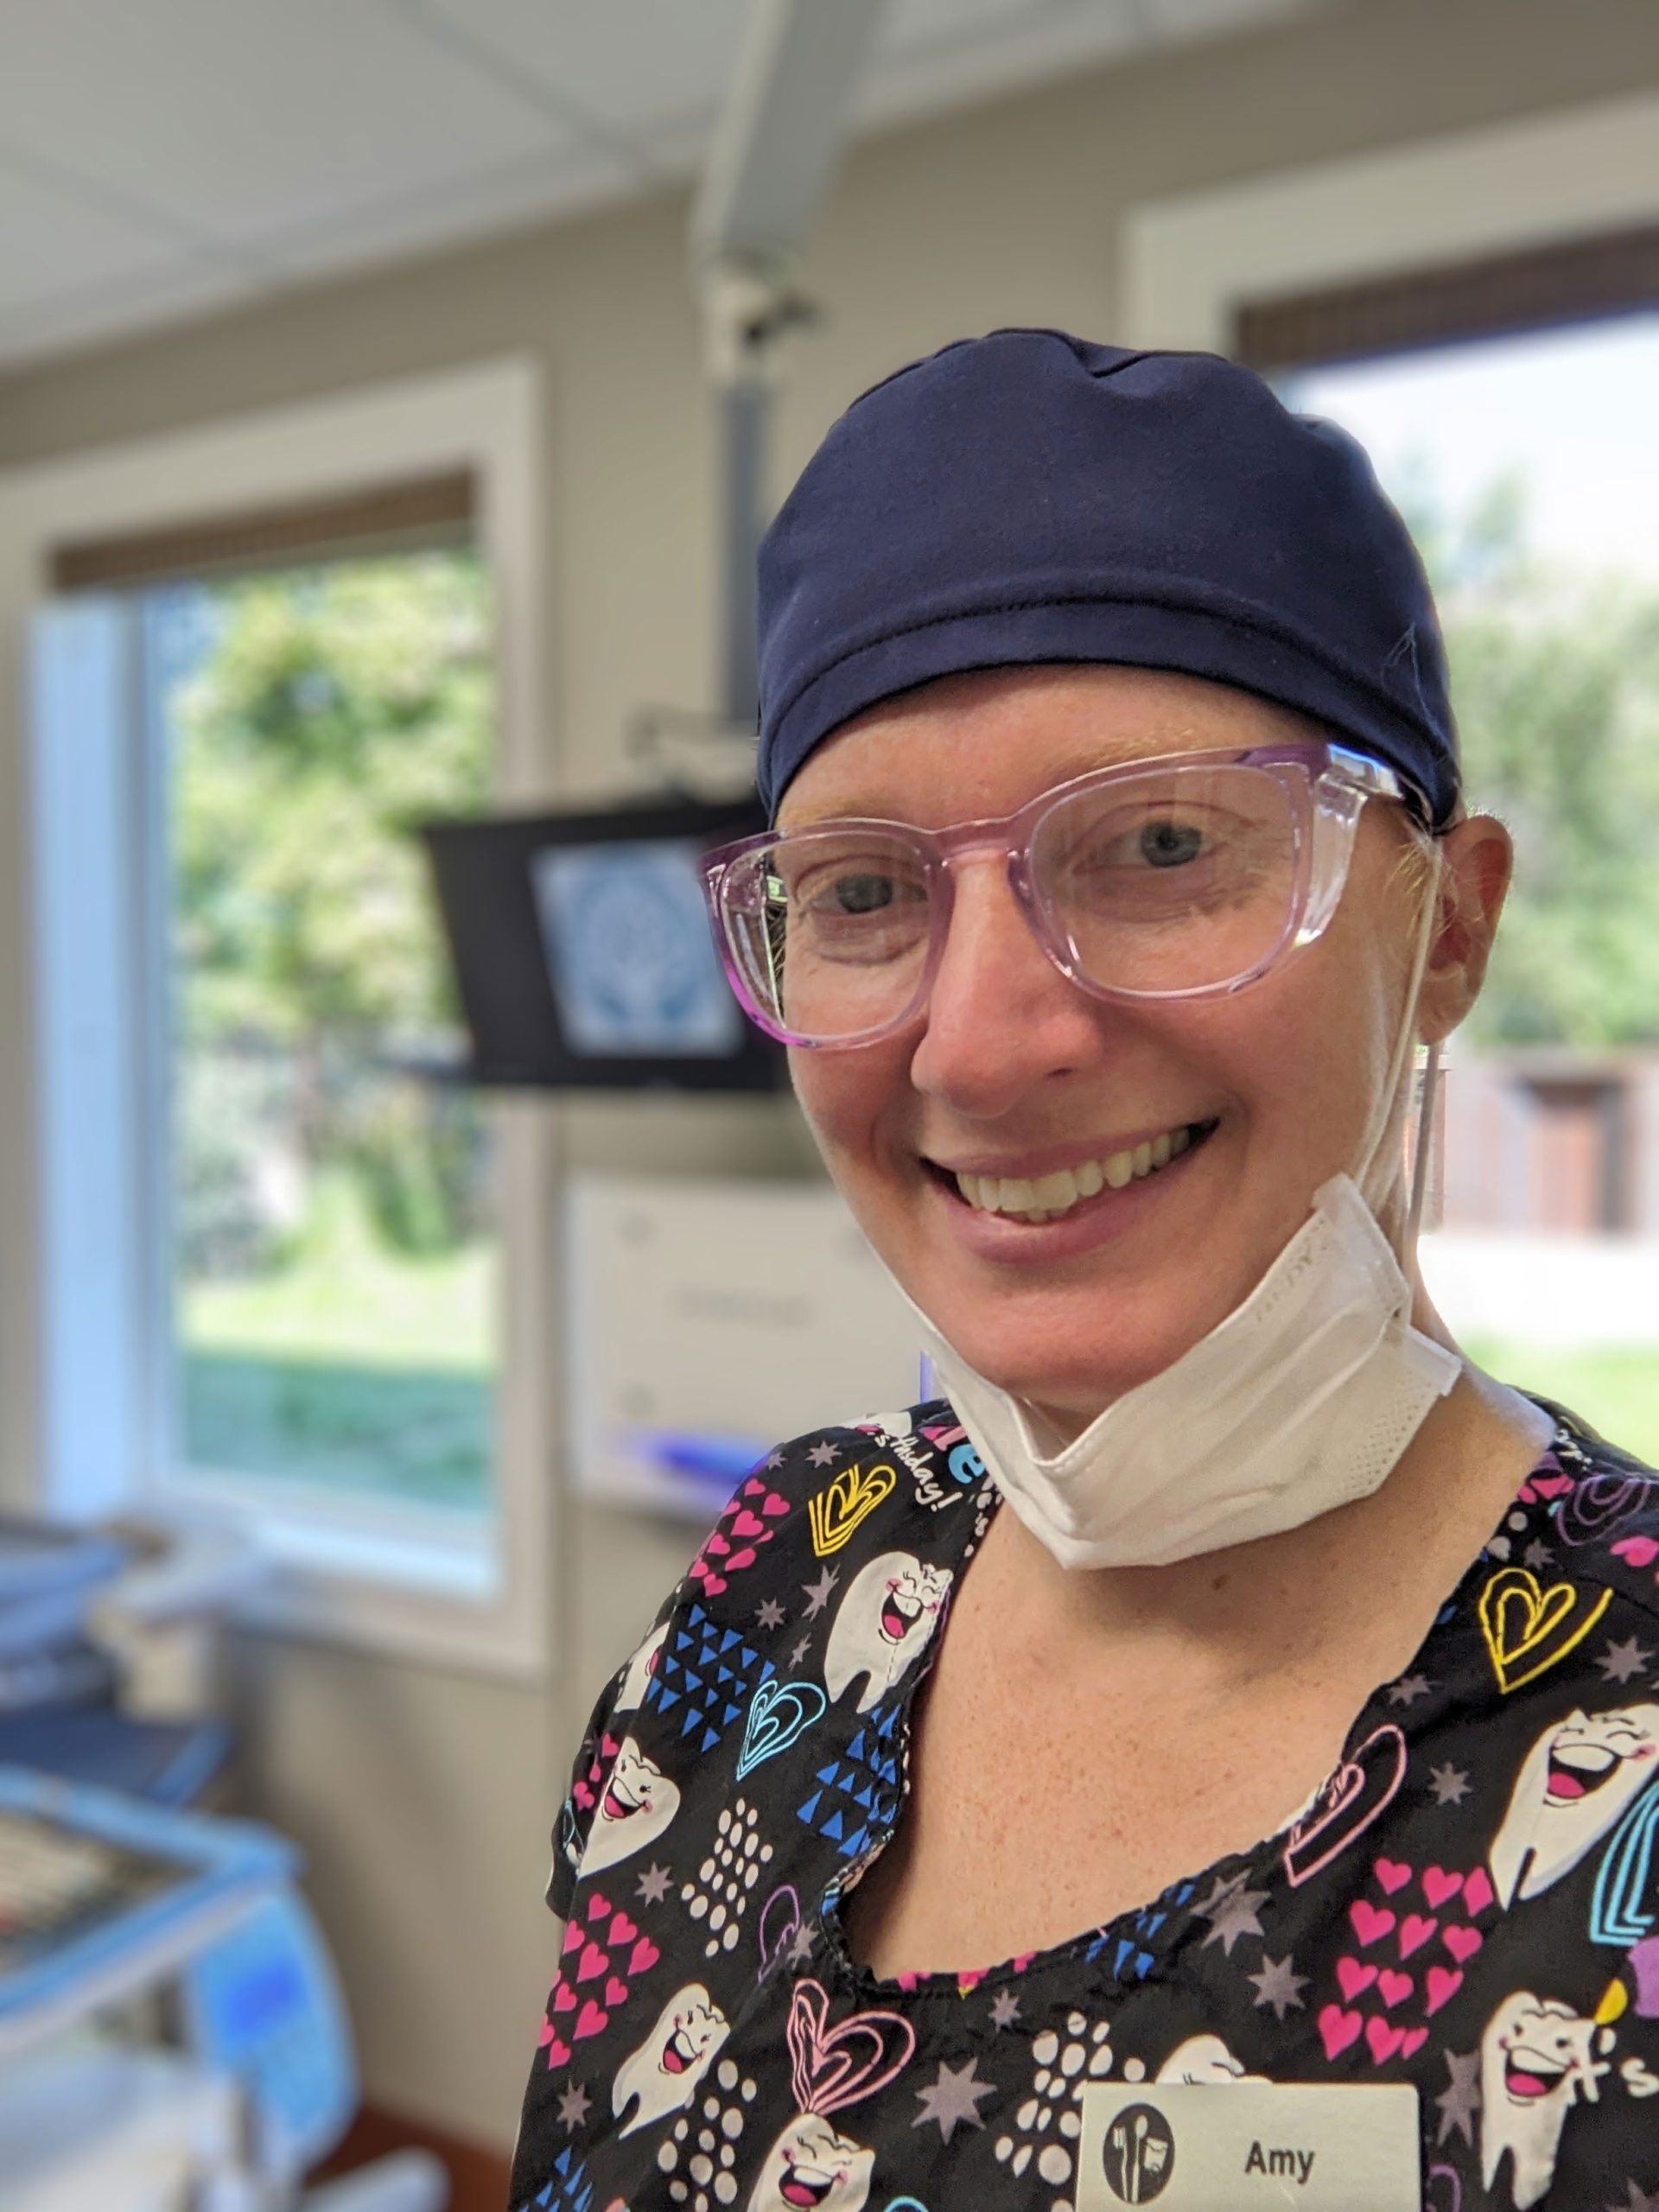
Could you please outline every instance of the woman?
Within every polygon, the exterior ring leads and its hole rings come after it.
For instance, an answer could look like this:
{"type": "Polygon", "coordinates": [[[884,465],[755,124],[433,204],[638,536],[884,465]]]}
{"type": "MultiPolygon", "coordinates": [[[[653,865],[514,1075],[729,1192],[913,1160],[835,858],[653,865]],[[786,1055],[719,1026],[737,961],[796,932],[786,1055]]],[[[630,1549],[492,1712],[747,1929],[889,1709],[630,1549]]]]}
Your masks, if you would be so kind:
{"type": "Polygon", "coordinates": [[[791,1045],[795,1087],[838,1186],[912,1307],[947,1397],[781,1446],[747,1479],[594,1717],[564,1814],[550,1897],[566,1929],[515,2164],[515,2204],[906,2212],[1112,2204],[1634,2208],[1659,2199],[1658,1483],[1571,1419],[1487,1378],[1461,1357],[1410,1268],[1417,1210],[1403,1168],[1415,1048],[1439,1045],[1478,995],[1511,864],[1502,825],[1464,811],[1437,625],[1409,541],[1350,440],[1287,414],[1258,378],[1209,356],[1133,354],[1044,332],[1002,332],[938,354],[867,394],[833,429],[772,530],[761,565],[762,786],[776,829],[709,861],[716,928],[749,1012],[791,1045]]]}

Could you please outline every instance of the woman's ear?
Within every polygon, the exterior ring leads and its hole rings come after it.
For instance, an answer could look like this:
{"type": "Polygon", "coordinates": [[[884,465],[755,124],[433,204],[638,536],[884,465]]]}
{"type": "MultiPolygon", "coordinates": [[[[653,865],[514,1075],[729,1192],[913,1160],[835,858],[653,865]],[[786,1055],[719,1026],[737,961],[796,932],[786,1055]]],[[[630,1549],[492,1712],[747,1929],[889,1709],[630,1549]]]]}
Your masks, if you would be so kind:
{"type": "Polygon", "coordinates": [[[1508,830],[1493,817],[1478,814],[1459,822],[1439,840],[1441,860],[1435,921],[1419,1003],[1418,1030],[1423,1042],[1440,1042],[1465,1018],[1479,994],[1512,872],[1514,847],[1508,830]]]}

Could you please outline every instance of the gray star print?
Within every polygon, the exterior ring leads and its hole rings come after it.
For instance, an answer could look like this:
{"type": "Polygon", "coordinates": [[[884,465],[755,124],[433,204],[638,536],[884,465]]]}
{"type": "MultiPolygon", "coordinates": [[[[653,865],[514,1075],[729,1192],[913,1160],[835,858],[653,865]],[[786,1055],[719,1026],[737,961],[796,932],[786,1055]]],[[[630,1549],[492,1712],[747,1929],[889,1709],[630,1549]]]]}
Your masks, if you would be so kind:
{"type": "Polygon", "coordinates": [[[1633,2179],[1626,2182],[1628,2195],[1627,2202],[1620,2206],[1608,2208],[1608,2212],[1659,2212],[1659,2190],[1649,2193],[1641,2190],[1633,2179]]]}
{"type": "Polygon", "coordinates": [[[822,1468],[833,1465],[839,1456],[839,1447],[826,1441],[812,1446],[807,1455],[814,1467],[822,1468]]]}
{"type": "Polygon", "coordinates": [[[671,1870],[654,1862],[639,1874],[636,1886],[636,1894],[645,1903],[656,1905],[664,1902],[671,1885],[671,1870]]]}
{"type": "Polygon", "coordinates": [[[1398,1681],[1390,1687],[1389,1696],[1390,1704],[1396,1707],[1407,1707],[1430,1693],[1431,1685],[1424,1675],[1419,1673],[1398,1681]]]}
{"type": "Polygon", "coordinates": [[[805,1923],[799,1923],[795,1929],[787,1948],[786,1955],[789,1964],[798,1967],[805,1964],[811,1954],[812,1943],[811,1931],[805,1923]]]}
{"type": "Polygon", "coordinates": [[[1306,1987],[1309,1978],[1294,1974],[1293,1955],[1288,1954],[1281,1961],[1274,1961],[1264,1950],[1262,1972],[1245,1977],[1259,1992],[1253,2003],[1256,2008],[1272,2005],[1277,2020],[1282,2022],[1287,2009],[1302,2009],[1305,2002],[1300,1992],[1306,1987]]]}
{"type": "Polygon", "coordinates": [[[1523,1563],[1535,1573],[1549,1567],[1554,1563],[1554,1554],[1551,1548],[1540,1540],[1535,1540],[1526,1548],[1522,1554],[1523,1563]]]}
{"type": "Polygon", "coordinates": [[[1442,2147],[1454,2128],[1471,2148],[1474,2142],[1474,2119],[1481,2106],[1479,2050],[1460,2055],[1446,2050],[1443,2052],[1450,2076],[1449,2086],[1433,2100],[1440,2113],[1437,2145],[1442,2147]]]}
{"type": "Polygon", "coordinates": [[[1431,1770],[1431,1783],[1437,1803],[1440,1805],[1459,1805],[1468,1793],[1470,1783],[1466,1770],[1457,1770],[1448,1762],[1431,1770]]]}
{"type": "Polygon", "coordinates": [[[585,2120],[591,2101],[586,2092],[584,2084],[574,2084],[560,2096],[558,2117],[568,2131],[573,2131],[585,2120]]]}
{"type": "Polygon", "coordinates": [[[764,1469],[768,1471],[776,1471],[783,1467],[784,1457],[781,1450],[773,1450],[761,1464],[764,1469]]]}
{"type": "Polygon", "coordinates": [[[823,1611],[836,1584],[838,1578],[836,1570],[826,1567],[817,1583],[801,1586],[809,1601],[806,1618],[815,1618],[823,1611]]]}
{"type": "Polygon", "coordinates": [[[944,2143],[948,2144],[959,2123],[982,2128],[985,2123],[977,2111],[977,2100],[995,2094],[995,2084],[976,2079],[976,2060],[972,2056],[956,2070],[941,2060],[936,2082],[916,2092],[923,2109],[912,2121],[912,2127],[920,2127],[934,2121],[939,2125],[944,2143]]]}
{"type": "Polygon", "coordinates": [[[1653,1656],[1652,1652],[1640,1646],[1633,1636],[1624,1643],[1616,1644],[1610,1639],[1604,1652],[1596,1661],[1604,1680],[1610,1682],[1626,1683],[1641,1675],[1653,1656]]]}
{"type": "Polygon", "coordinates": [[[756,1610],[756,1621],[762,1629],[772,1630],[782,1625],[785,1618],[785,1609],[777,1600],[767,1599],[756,1610]]]}
{"type": "Polygon", "coordinates": [[[1020,2014],[1020,2002],[1010,1990],[1005,1988],[998,1993],[991,2006],[991,2019],[994,2027],[999,2031],[1011,2027],[1020,2014]]]}
{"type": "Polygon", "coordinates": [[[1262,1936],[1263,1932],[1256,1908],[1268,1898],[1269,1892],[1245,1888],[1246,1875],[1241,1874],[1226,1882],[1217,1878],[1209,1897],[1193,1908],[1198,1916],[1211,1923],[1201,1948],[1220,1941],[1225,1955],[1230,1957],[1234,1944],[1243,1935],[1262,1936]]]}
{"type": "Polygon", "coordinates": [[[792,1647],[790,1656],[791,1666],[798,1666],[801,1664],[808,1651],[810,1639],[804,1637],[792,1647]]]}

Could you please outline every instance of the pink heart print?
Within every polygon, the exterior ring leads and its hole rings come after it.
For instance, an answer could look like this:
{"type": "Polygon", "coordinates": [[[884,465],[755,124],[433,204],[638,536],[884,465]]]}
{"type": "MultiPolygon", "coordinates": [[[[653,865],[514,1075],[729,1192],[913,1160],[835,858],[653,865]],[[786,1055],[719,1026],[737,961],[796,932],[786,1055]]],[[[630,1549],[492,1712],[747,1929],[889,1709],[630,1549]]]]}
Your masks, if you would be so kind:
{"type": "Polygon", "coordinates": [[[1484,1937],[1478,1929],[1453,1925],[1441,1929],[1441,1942],[1460,1964],[1465,1964],[1482,1947],[1484,1937]]]}
{"type": "Polygon", "coordinates": [[[595,1942],[588,1941],[575,1969],[575,1980],[579,1984],[593,1980],[609,1967],[609,1954],[595,1942]]]}
{"type": "Polygon", "coordinates": [[[1496,1901],[1496,1895],[1484,1866],[1475,1869],[1467,1878],[1464,1885],[1465,1908],[1471,1917],[1476,1917],[1496,1901]]]}
{"type": "Polygon", "coordinates": [[[1638,1569],[1651,1567],[1659,1557],[1659,1541],[1648,1536],[1634,1536],[1618,1541],[1611,1547],[1613,1555],[1625,1560],[1638,1569]]]}
{"type": "Polygon", "coordinates": [[[1296,1887],[1313,1878],[1346,1850],[1375,1821],[1401,1789],[1408,1758],[1403,1732],[1392,1722],[1375,1729],[1327,1778],[1313,1808],[1292,1827],[1281,1856],[1289,1882],[1296,1887]]]}
{"type": "Polygon", "coordinates": [[[1461,1873],[1445,1870],[1438,1866],[1429,1866],[1422,1875],[1422,1888],[1429,1906],[1437,1911],[1463,1890],[1465,1878],[1461,1873]]]}
{"type": "Polygon", "coordinates": [[[1351,2002],[1376,1982],[1379,1968],[1374,1964],[1364,1964],[1351,1957],[1345,1956],[1338,1959],[1336,1970],[1338,1980],[1344,1996],[1351,2002]]]}
{"type": "Polygon", "coordinates": [[[630,1979],[634,1978],[645,1972],[658,1962],[661,1953],[649,1937],[641,1936],[636,1942],[629,1959],[627,1970],[630,1979]]]}
{"type": "Polygon", "coordinates": [[[1410,1880],[1412,1870],[1408,1865],[1379,1857],[1374,1863],[1374,1872],[1380,1885],[1387,1894],[1393,1895],[1410,1880]]]}
{"type": "Polygon", "coordinates": [[[1385,1908],[1378,1908],[1362,1898],[1353,1902],[1349,1907],[1349,1916],[1363,1948],[1368,1947],[1389,1933],[1396,1925],[1395,1914],[1385,1908]]]}
{"type": "Polygon", "coordinates": [[[1453,1997],[1462,1986],[1464,1978],[1461,1971],[1449,1969],[1438,1965],[1432,1965],[1427,1971],[1426,2012],[1431,2017],[1453,1997]]]}
{"type": "Polygon", "coordinates": [[[575,2025],[574,2035],[576,2041],[586,2039],[601,2032],[609,2024],[609,2016],[590,1997],[584,2004],[575,2025]]]}
{"type": "Polygon", "coordinates": [[[1408,1916],[1401,1925],[1399,1937],[1399,1952],[1402,1959],[1411,1956],[1433,1936],[1439,1928],[1438,1919],[1414,1914],[1408,1916]]]}
{"type": "Polygon", "coordinates": [[[1391,2010],[1414,1993],[1414,1982],[1411,1975],[1393,1969],[1384,1968],[1380,1971],[1377,1982],[1378,1993],[1386,2009],[1391,2010]]]}
{"type": "Polygon", "coordinates": [[[1360,2037],[1363,2025],[1363,2017],[1357,2012],[1345,2010],[1334,2002],[1323,2007],[1318,2017],[1318,2026],[1328,2060],[1332,2062],[1360,2037]]]}

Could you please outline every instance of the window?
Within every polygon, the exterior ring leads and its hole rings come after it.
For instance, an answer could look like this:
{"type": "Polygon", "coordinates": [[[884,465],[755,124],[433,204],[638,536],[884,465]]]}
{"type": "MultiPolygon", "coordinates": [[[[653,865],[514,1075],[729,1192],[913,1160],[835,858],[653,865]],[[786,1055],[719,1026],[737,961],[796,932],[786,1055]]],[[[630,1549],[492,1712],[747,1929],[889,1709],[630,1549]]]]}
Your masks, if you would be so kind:
{"type": "Polygon", "coordinates": [[[1444,602],[1471,782],[1516,831],[1521,871],[1485,1005],[1455,1045],[1446,1096],[1446,1228],[1425,1243],[1424,1271],[1452,1327],[1500,1376],[1559,1396],[1630,1448],[1659,1455],[1659,978],[1654,961],[1659,694],[1653,614],[1659,592],[1647,524],[1659,471],[1650,398],[1659,363],[1659,176],[1651,162],[1659,103],[1645,94],[1140,207],[1125,226],[1123,323],[1130,342],[1235,351],[1287,380],[1295,401],[1354,427],[1421,534],[1444,602]]]}
{"type": "Polygon", "coordinates": [[[456,1038],[414,819],[547,797],[548,766],[531,741],[542,713],[537,377],[512,362],[390,387],[18,473],[0,500],[0,607],[35,639],[25,759],[33,981],[16,1070],[34,1089],[0,1134],[0,1193],[33,1192],[35,1209],[0,1241],[0,1291],[25,1325],[0,1347],[7,1496],[75,1515],[103,1514],[158,1495],[240,1522],[279,1568],[255,1609],[270,1624],[505,1672],[543,1671],[550,1651],[549,1477],[554,1418],[551,1116],[528,1102],[480,1097],[452,1079],[456,1038]]]}
{"type": "Polygon", "coordinates": [[[1449,1055],[1443,1116],[1446,1166],[1443,1229],[1424,1244],[1424,1274],[1471,1354],[1492,1372],[1563,1400],[1626,1447],[1659,1461],[1659,549],[1648,522],[1659,499],[1659,311],[1295,372],[1280,380],[1291,404],[1342,422],[1363,438],[1424,551],[1442,611],[1471,798],[1504,818],[1516,839],[1516,875],[1485,992],[1449,1055]]]}
{"type": "Polygon", "coordinates": [[[151,1340],[162,1471],[366,1495],[478,1514],[493,1505],[497,1275],[487,1132],[475,1094],[445,1077],[461,1052],[415,822],[476,810],[487,801],[494,736],[487,577],[474,553],[444,549],[164,586],[137,595],[149,735],[141,796],[146,906],[164,922],[152,938],[146,1090],[160,1108],[153,1151],[158,1328],[151,1340]]]}

